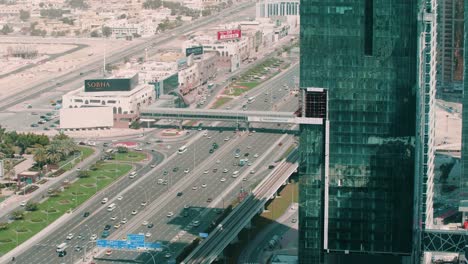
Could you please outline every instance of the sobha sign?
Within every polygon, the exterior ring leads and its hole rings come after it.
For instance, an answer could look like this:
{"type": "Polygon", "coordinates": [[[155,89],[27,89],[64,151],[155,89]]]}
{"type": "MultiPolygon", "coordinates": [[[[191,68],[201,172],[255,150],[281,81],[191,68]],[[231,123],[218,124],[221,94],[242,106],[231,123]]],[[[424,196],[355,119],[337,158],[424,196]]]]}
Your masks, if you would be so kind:
{"type": "Polygon", "coordinates": [[[109,79],[97,79],[85,80],[85,92],[97,92],[120,91],[129,91],[136,87],[138,83],[138,74],[137,74],[131,78],[109,79]]]}

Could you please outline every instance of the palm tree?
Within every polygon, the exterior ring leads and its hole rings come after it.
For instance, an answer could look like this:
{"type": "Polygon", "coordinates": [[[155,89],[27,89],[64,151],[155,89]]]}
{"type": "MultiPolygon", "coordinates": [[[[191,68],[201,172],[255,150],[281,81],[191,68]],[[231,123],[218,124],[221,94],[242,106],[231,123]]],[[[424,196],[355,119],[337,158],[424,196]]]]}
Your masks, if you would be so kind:
{"type": "Polygon", "coordinates": [[[61,160],[63,155],[61,151],[61,145],[54,141],[51,144],[46,147],[46,154],[48,162],[52,164],[56,164],[61,160]]]}
{"type": "Polygon", "coordinates": [[[41,169],[47,162],[47,153],[45,149],[46,148],[41,147],[40,148],[36,148],[34,152],[34,156],[33,158],[34,160],[41,169]]]}

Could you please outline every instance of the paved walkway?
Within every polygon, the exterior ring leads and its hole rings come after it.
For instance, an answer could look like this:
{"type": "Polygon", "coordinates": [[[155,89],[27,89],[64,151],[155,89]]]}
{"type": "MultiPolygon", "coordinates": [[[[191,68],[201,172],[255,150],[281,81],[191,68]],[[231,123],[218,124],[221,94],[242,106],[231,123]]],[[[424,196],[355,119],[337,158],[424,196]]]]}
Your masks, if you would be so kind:
{"type": "MultiPolygon", "coordinates": [[[[54,185],[63,181],[71,176],[75,171],[72,169],[55,178],[46,178],[49,180],[43,184],[38,184],[39,189],[31,193],[24,195],[13,195],[8,198],[1,203],[0,204],[0,218],[5,216],[14,210],[18,209],[19,205],[22,201],[28,201],[32,199],[36,201],[40,200],[46,193],[48,189],[54,185]]],[[[95,152],[89,157],[85,160],[79,163],[78,166],[82,168],[87,166],[99,158],[101,153],[100,149],[95,149],[95,152]]]]}

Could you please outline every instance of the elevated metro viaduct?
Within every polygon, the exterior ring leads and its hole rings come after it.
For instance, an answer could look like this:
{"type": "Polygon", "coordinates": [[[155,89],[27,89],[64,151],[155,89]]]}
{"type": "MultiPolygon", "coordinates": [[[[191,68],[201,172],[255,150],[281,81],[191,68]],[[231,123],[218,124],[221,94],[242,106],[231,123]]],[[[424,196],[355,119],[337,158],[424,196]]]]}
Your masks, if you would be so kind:
{"type": "MultiPolygon", "coordinates": [[[[316,125],[318,129],[320,126],[324,131],[324,144],[327,145],[327,129],[329,125],[326,119],[319,117],[299,117],[291,112],[251,111],[237,111],[229,110],[207,109],[167,108],[144,108],[141,113],[141,121],[156,121],[161,119],[182,120],[194,120],[215,121],[234,122],[239,124],[244,123],[248,128],[251,123],[270,123],[298,125],[316,125]]],[[[468,230],[431,230],[425,229],[422,234],[422,246],[421,251],[426,252],[440,252],[463,253],[468,257],[468,230]]],[[[303,157],[299,157],[299,162],[303,161],[303,157]]],[[[306,146],[299,146],[300,149],[306,146]]],[[[198,246],[203,247],[204,243],[198,246]]]]}

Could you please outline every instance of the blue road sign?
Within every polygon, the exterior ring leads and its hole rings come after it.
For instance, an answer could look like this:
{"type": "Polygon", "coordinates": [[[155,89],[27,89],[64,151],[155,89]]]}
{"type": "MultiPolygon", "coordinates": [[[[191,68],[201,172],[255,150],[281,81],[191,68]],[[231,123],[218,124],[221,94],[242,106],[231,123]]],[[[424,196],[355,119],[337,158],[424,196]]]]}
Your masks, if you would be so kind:
{"type": "Polygon", "coordinates": [[[199,233],[199,235],[201,238],[205,238],[208,237],[208,233],[199,233]]]}
{"type": "Polygon", "coordinates": [[[145,243],[145,248],[152,249],[160,249],[161,247],[161,243],[157,242],[151,243],[152,242],[149,242],[145,243]]]}
{"type": "Polygon", "coordinates": [[[142,234],[128,234],[127,237],[127,241],[131,243],[138,242],[136,243],[141,243],[142,240],[144,243],[145,236],[142,234]]]}
{"type": "Polygon", "coordinates": [[[97,247],[107,247],[107,242],[109,241],[101,239],[100,240],[99,238],[96,242],[97,247]]]}

